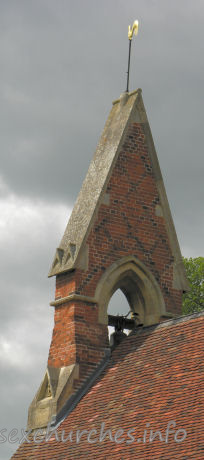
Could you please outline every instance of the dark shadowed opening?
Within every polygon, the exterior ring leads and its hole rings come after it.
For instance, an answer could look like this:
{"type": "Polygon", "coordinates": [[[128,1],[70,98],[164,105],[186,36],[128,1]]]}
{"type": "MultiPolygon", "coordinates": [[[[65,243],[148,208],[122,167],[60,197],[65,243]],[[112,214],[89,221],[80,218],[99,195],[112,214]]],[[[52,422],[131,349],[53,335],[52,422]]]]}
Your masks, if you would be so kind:
{"type": "MultiPolygon", "coordinates": [[[[130,306],[129,305],[126,297],[121,290],[122,289],[117,289],[112,296],[109,302],[108,307],[108,314],[111,315],[117,316],[118,315],[126,316],[130,310],[130,306]]],[[[109,333],[109,337],[110,339],[110,335],[114,332],[114,327],[110,326],[108,326],[109,333]]],[[[129,331],[125,329],[124,331],[127,335],[130,331],[129,331]]],[[[130,318],[130,313],[129,313],[128,318],[130,318]]]]}

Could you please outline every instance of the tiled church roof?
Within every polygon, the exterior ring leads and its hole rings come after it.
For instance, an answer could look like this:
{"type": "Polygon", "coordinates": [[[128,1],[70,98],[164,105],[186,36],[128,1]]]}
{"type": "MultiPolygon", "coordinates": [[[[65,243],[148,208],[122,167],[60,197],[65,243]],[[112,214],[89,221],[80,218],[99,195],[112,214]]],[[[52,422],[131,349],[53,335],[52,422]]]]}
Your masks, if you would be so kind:
{"type": "Polygon", "coordinates": [[[69,416],[65,418],[57,430],[59,441],[56,441],[54,433],[48,442],[42,439],[40,445],[34,442],[22,444],[12,459],[64,460],[69,459],[118,459],[123,460],[170,459],[193,459],[200,460],[204,458],[204,451],[201,444],[202,436],[202,425],[204,416],[201,404],[203,393],[203,360],[204,348],[203,344],[204,314],[200,313],[164,322],[158,325],[140,329],[125,339],[113,352],[109,364],[89,391],[81,400],[69,416]],[[125,430],[118,434],[118,439],[111,441],[107,437],[99,442],[100,429],[110,430],[114,439],[118,429],[125,430]],[[150,442],[150,430],[161,432],[162,440],[158,436],[150,442]],[[81,437],[80,442],[76,442],[77,430],[88,430],[81,437]],[[72,441],[61,442],[62,430],[66,439],[72,430],[72,441]],[[167,442],[165,442],[167,425],[171,422],[170,431],[167,442]],[[92,443],[88,442],[87,438],[88,434],[92,443]]]}

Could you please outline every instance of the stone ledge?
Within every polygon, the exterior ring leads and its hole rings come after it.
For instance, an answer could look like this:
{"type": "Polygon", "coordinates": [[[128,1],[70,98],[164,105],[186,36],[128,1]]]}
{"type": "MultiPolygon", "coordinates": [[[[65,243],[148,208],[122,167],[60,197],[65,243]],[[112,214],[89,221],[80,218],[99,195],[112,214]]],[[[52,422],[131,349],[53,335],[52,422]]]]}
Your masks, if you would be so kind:
{"type": "Polygon", "coordinates": [[[76,294],[71,294],[67,296],[56,300],[51,302],[50,301],[50,306],[58,306],[64,303],[65,303],[76,300],[78,301],[82,301],[90,303],[97,304],[98,303],[96,299],[95,298],[82,295],[76,294]]]}

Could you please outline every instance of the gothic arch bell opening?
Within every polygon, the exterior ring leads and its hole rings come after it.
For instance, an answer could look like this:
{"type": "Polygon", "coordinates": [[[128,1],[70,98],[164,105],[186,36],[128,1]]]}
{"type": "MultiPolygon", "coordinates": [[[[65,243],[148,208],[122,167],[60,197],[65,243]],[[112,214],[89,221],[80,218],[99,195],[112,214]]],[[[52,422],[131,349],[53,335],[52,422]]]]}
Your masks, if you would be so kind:
{"type": "Polygon", "coordinates": [[[119,289],[122,291],[126,298],[132,314],[137,314],[140,323],[144,324],[145,326],[158,323],[161,317],[166,312],[164,300],[159,286],[154,276],[147,268],[147,267],[134,256],[128,256],[119,260],[110,266],[105,272],[100,281],[96,290],[96,295],[99,305],[99,320],[101,323],[108,324],[108,306],[111,298],[115,292],[119,289]]]}
{"type": "MultiPolygon", "coordinates": [[[[129,306],[129,310],[132,313],[137,313],[142,322],[144,320],[144,316],[145,302],[140,286],[140,281],[136,274],[132,270],[128,270],[121,274],[118,280],[112,290],[111,297],[109,300],[110,303],[112,297],[115,293],[115,292],[119,290],[123,293],[126,300],[129,306]]],[[[127,314],[126,310],[123,312],[127,314]]]]}

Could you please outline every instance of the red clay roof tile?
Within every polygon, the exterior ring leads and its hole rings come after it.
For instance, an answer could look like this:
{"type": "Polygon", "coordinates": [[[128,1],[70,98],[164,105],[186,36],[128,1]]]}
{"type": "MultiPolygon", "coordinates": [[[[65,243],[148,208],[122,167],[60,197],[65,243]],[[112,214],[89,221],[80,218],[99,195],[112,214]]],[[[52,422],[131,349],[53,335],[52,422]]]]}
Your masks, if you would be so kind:
{"type": "Polygon", "coordinates": [[[32,442],[22,444],[12,458],[17,460],[36,459],[42,460],[47,459],[114,459],[126,460],[131,459],[142,460],[155,459],[204,459],[204,453],[202,446],[202,435],[204,415],[201,403],[203,396],[203,359],[204,349],[203,342],[204,314],[197,314],[143,329],[140,334],[132,334],[119,345],[112,354],[109,365],[91,389],[82,399],[74,410],[61,424],[57,429],[59,441],[53,436],[48,443],[42,440],[40,444],[32,442]],[[114,441],[108,440],[108,434],[104,440],[99,441],[100,431],[104,426],[104,431],[110,430],[114,441]],[[62,430],[66,439],[72,430],[73,443],[69,439],[65,442],[61,442],[62,430]],[[77,444],[77,430],[88,430],[81,437],[77,444]],[[171,422],[168,442],[165,442],[167,425],[171,422]],[[153,438],[155,433],[158,429],[161,434],[157,434],[155,439],[151,441],[151,429],[153,438]],[[92,443],[88,442],[87,438],[88,434],[92,443]],[[176,430],[186,430],[187,436],[184,431],[176,430]]]}

